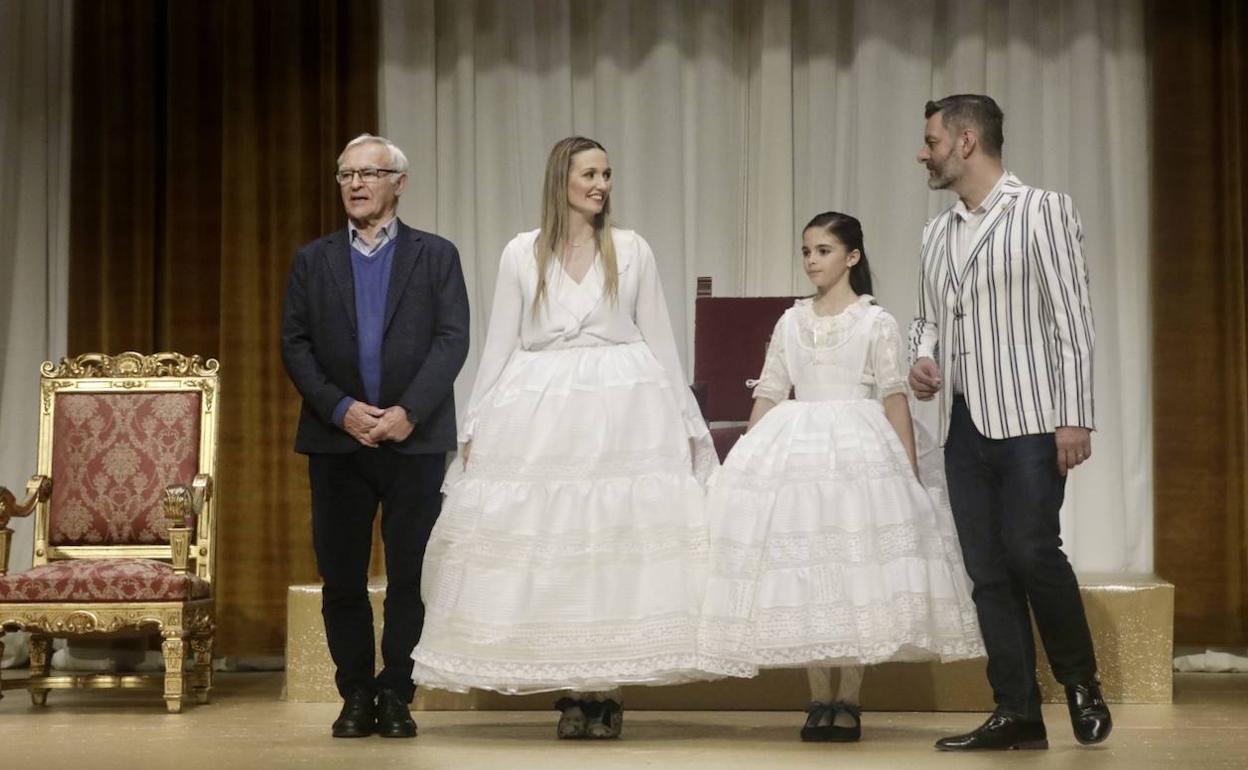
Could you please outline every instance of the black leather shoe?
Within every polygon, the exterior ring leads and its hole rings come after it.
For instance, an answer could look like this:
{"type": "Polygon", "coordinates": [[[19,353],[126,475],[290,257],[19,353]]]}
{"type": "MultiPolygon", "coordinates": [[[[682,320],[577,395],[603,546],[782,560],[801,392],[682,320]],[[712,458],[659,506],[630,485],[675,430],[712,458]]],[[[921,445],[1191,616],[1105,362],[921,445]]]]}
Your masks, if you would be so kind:
{"type": "Polygon", "coordinates": [[[1112,730],[1112,719],[1106,703],[1103,698],[1098,680],[1094,678],[1082,683],[1065,687],[1066,696],[1074,734],[1079,743],[1087,745],[1099,743],[1105,740],[1112,730]]]}
{"type": "Polygon", "coordinates": [[[998,750],[1020,750],[1047,749],[1048,745],[1045,727],[1042,721],[1026,721],[1014,716],[995,713],[978,728],[970,733],[942,738],[935,743],[937,749],[944,751],[998,750]]]}
{"type": "Polygon", "coordinates": [[[346,697],[342,710],[332,726],[332,736],[338,738],[350,738],[367,737],[373,733],[376,722],[376,708],[372,694],[361,689],[346,697]]]}
{"type": "Polygon", "coordinates": [[[380,736],[390,738],[410,738],[417,736],[417,725],[411,715],[407,700],[394,691],[387,689],[381,689],[378,696],[377,719],[377,732],[380,736]]]}

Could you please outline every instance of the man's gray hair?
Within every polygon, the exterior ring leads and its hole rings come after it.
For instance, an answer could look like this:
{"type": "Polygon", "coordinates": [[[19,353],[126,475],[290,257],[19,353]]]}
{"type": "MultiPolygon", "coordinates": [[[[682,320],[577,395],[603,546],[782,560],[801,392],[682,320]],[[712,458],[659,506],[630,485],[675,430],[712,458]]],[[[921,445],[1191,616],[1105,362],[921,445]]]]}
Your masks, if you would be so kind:
{"type": "Polygon", "coordinates": [[[406,172],[409,167],[408,159],[402,150],[395,144],[387,138],[367,133],[363,133],[347,143],[337,160],[337,165],[341,167],[343,157],[351,148],[365,144],[378,144],[387,148],[390,158],[389,164],[391,168],[399,172],[406,172]]]}

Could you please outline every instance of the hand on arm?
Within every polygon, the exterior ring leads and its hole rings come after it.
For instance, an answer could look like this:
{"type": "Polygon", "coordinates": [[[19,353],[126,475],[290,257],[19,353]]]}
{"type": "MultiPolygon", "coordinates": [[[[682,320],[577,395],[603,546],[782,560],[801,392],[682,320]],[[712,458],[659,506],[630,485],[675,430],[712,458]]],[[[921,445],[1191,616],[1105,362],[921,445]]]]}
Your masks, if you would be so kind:
{"type": "Polygon", "coordinates": [[[908,383],[916,398],[923,401],[932,400],[944,384],[940,369],[934,358],[939,337],[937,324],[931,319],[939,312],[932,304],[932,299],[938,296],[928,282],[930,271],[926,269],[929,239],[932,223],[924,228],[921,250],[923,254],[918,291],[916,314],[910,326],[909,335],[910,358],[914,363],[909,372],[908,383]]]}

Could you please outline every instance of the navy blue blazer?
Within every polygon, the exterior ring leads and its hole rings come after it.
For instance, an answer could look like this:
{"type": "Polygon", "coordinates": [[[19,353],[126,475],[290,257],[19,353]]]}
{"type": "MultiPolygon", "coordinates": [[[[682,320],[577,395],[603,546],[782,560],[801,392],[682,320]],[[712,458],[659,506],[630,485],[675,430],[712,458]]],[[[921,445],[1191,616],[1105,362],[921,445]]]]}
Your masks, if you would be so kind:
{"type": "MultiPolygon", "coordinates": [[[[399,223],[385,307],[380,408],[402,405],[416,426],[405,441],[386,445],[405,454],[446,452],[455,448],[456,432],[453,385],[469,349],[469,304],[457,248],[444,238],[399,223]]],[[[361,444],[332,422],[333,411],[345,395],[365,402],[357,342],[355,296],[348,232],[345,228],[299,248],[292,263],[283,308],[281,348],[284,366],[303,400],[294,449],[301,453],[346,453],[358,449],[361,444]]]]}

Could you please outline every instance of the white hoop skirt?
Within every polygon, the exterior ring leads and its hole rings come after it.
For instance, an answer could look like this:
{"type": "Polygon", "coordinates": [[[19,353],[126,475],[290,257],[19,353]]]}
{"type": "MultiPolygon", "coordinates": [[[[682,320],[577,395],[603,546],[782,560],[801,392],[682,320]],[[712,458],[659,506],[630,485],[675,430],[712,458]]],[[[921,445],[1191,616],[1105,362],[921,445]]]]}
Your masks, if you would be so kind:
{"type": "Polygon", "coordinates": [[[925,488],[915,479],[904,449],[877,400],[857,399],[838,401],[785,401],[775,407],[739,441],[712,481],[708,504],[711,544],[710,573],[700,634],[705,666],[716,673],[752,677],[763,667],[866,664],[933,659],[948,661],[985,655],[953,521],[942,491],[925,488]]]}
{"type": "Polygon", "coordinates": [[[444,487],[446,498],[426,551],[422,585],[426,614],[423,634],[414,652],[414,681],[420,685],[456,691],[478,688],[517,694],[567,689],[604,690],[623,684],[664,684],[707,678],[698,670],[697,625],[705,585],[706,549],[705,493],[691,470],[690,438],[700,446],[711,446],[705,424],[682,418],[681,401],[645,343],[537,351],[516,350],[479,410],[466,471],[456,459],[444,487]]]}

